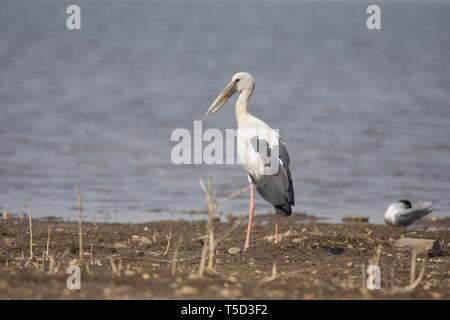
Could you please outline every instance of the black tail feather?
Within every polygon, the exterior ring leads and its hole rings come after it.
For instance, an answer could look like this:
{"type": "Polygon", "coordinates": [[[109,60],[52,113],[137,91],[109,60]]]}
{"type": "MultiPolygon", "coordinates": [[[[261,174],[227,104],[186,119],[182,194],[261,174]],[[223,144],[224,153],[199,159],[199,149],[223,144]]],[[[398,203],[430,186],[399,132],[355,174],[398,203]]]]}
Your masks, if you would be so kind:
{"type": "Polygon", "coordinates": [[[292,214],[292,210],[291,206],[289,202],[287,202],[283,205],[278,206],[274,206],[275,209],[277,214],[279,214],[284,217],[290,216],[292,214]]]}

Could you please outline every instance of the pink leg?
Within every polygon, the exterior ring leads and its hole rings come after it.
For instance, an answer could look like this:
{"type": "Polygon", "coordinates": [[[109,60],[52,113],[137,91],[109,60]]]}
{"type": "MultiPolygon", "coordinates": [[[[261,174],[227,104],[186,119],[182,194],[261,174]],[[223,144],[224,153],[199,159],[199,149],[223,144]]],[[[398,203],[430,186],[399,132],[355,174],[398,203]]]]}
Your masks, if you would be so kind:
{"type": "Polygon", "coordinates": [[[250,183],[250,197],[249,214],[248,225],[245,243],[244,247],[244,251],[248,250],[250,247],[250,236],[253,218],[254,212],[254,190],[253,185],[254,184],[250,183]]]}
{"type": "Polygon", "coordinates": [[[278,229],[279,221],[279,217],[276,213],[275,216],[275,230],[274,243],[277,244],[278,244],[278,229]]]}

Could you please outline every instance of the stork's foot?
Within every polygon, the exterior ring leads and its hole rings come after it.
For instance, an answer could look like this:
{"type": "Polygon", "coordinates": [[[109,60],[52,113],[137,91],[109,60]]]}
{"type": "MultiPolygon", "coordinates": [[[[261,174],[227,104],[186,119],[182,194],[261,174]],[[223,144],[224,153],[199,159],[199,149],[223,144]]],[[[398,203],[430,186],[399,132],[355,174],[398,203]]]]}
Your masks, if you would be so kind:
{"type": "Polygon", "coordinates": [[[274,238],[273,243],[275,244],[279,244],[281,242],[281,238],[282,238],[280,235],[276,234],[275,236],[274,234],[274,238]]]}
{"type": "Polygon", "coordinates": [[[279,242],[278,228],[279,220],[278,222],[278,217],[276,214],[275,219],[275,229],[274,240],[274,244],[278,244],[279,242]]]}

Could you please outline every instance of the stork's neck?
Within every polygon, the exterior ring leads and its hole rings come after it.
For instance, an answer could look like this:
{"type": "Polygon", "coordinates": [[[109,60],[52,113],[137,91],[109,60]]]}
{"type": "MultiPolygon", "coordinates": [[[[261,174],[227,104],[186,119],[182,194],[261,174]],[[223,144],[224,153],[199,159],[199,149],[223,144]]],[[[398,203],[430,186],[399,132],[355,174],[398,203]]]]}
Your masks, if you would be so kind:
{"type": "Polygon", "coordinates": [[[248,102],[252,93],[253,89],[249,89],[247,90],[243,90],[240,94],[236,102],[235,109],[236,118],[239,126],[239,124],[240,120],[241,121],[248,116],[248,102]]]}

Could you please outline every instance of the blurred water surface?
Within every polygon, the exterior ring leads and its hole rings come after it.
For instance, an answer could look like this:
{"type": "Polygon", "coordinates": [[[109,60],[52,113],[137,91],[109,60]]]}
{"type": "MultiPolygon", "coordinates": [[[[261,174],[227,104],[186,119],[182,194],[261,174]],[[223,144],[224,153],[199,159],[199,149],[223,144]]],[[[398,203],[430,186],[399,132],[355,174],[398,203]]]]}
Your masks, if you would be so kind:
{"type": "MultiPolygon", "coordinates": [[[[138,221],[180,217],[174,212],[204,209],[204,199],[196,180],[199,175],[212,175],[222,195],[246,185],[247,177],[239,166],[174,166],[170,160],[172,130],[176,128],[193,129],[193,120],[205,120],[204,127],[235,128],[233,103],[211,118],[202,116],[215,96],[236,71],[247,71],[253,73],[257,83],[250,107],[251,112],[282,132],[290,150],[297,203],[295,210],[337,219],[348,213],[369,215],[372,221],[382,222],[381,216],[387,204],[400,198],[437,200],[438,215],[448,215],[450,206],[450,4],[446,2],[382,2],[382,31],[368,31],[365,26],[367,3],[359,1],[335,2],[226,1],[221,3],[205,1],[77,1],[82,11],[82,31],[70,31],[65,28],[67,2],[54,0],[27,1],[19,0],[1,0],[0,6],[0,208],[17,212],[31,201],[35,216],[75,217],[75,185],[81,185],[87,219],[103,221],[138,221]]],[[[220,208],[222,212],[240,213],[247,209],[247,198],[243,197],[220,208]]],[[[271,207],[258,197],[257,212],[266,212],[271,207]]]]}

